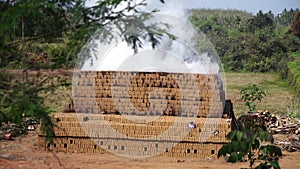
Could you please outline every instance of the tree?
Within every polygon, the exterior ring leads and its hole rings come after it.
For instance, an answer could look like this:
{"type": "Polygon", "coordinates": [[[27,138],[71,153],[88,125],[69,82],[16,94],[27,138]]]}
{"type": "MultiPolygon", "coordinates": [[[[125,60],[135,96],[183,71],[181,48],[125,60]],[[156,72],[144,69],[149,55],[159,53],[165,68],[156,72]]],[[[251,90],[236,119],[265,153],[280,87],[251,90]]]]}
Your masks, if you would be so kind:
{"type": "Polygon", "coordinates": [[[285,9],[281,12],[283,13],[278,14],[275,18],[276,22],[281,25],[286,26],[290,26],[292,23],[296,14],[299,12],[299,8],[295,8],[297,9],[291,9],[289,10],[285,9]]]}
{"type": "Polygon", "coordinates": [[[298,12],[295,16],[293,22],[292,21],[292,26],[291,31],[292,29],[293,34],[299,37],[300,37],[300,12],[298,12]]]}
{"type": "Polygon", "coordinates": [[[259,29],[270,28],[274,27],[274,23],[273,18],[269,17],[273,15],[272,13],[266,13],[264,14],[261,10],[256,14],[258,15],[254,16],[251,20],[250,18],[248,28],[251,32],[255,32],[255,30],[259,29]]]}
{"type": "MultiPolygon", "coordinates": [[[[163,29],[159,29],[154,25],[145,25],[144,21],[149,19],[156,10],[149,12],[144,12],[140,7],[147,5],[146,0],[139,1],[139,2],[127,0],[107,0],[99,1],[92,6],[87,7],[84,0],[69,0],[59,1],[37,0],[33,1],[29,0],[0,0],[0,20],[1,24],[0,31],[0,54],[4,54],[5,60],[21,59],[16,56],[22,57],[27,54],[22,51],[18,50],[20,45],[25,45],[29,46],[34,43],[47,43],[68,42],[66,51],[70,51],[74,58],[81,48],[95,31],[100,29],[102,30],[104,39],[109,41],[114,36],[121,36],[126,42],[130,44],[136,52],[141,45],[141,39],[144,39],[152,44],[153,48],[158,45],[160,37],[168,32],[163,29]],[[132,33],[125,30],[133,23],[140,23],[135,25],[136,32],[132,33]],[[113,27],[118,29],[118,35],[114,35],[111,31],[113,27]],[[14,50],[9,51],[10,48],[14,50]]],[[[159,0],[163,3],[165,1],[159,0]]]]}
{"type": "MultiPolygon", "coordinates": [[[[35,48],[36,44],[41,45],[69,41],[73,50],[74,58],[81,47],[95,31],[100,29],[103,34],[103,39],[108,41],[116,36],[119,36],[131,45],[136,53],[141,44],[141,38],[149,41],[154,48],[159,42],[159,38],[165,34],[170,35],[165,30],[157,28],[156,25],[145,25],[144,21],[149,19],[155,11],[149,12],[144,12],[139,7],[147,5],[145,0],[137,2],[129,0],[103,0],[90,7],[85,6],[85,0],[64,0],[60,1],[38,0],[0,0],[0,53],[2,62],[7,59],[11,61],[15,60],[19,61],[29,55],[31,51],[38,52],[36,49],[44,49],[42,48],[35,48]],[[136,32],[127,31],[129,26],[133,23],[139,23],[134,25],[136,32]],[[111,31],[113,27],[117,28],[120,34],[114,35],[111,31]]],[[[10,73],[1,70],[0,76],[3,80],[0,81],[0,94],[1,98],[0,107],[0,121],[10,121],[16,123],[21,123],[21,118],[22,114],[29,116],[36,116],[43,121],[41,128],[46,134],[47,138],[54,137],[53,124],[49,115],[49,109],[44,104],[44,98],[39,96],[41,92],[53,91],[62,82],[53,82],[46,78],[39,81],[32,77],[20,80],[5,76],[10,73]]],[[[30,64],[25,66],[30,69],[30,64]]],[[[0,65],[5,65],[1,62],[0,65]]],[[[159,0],[163,3],[165,1],[159,0]]]]}

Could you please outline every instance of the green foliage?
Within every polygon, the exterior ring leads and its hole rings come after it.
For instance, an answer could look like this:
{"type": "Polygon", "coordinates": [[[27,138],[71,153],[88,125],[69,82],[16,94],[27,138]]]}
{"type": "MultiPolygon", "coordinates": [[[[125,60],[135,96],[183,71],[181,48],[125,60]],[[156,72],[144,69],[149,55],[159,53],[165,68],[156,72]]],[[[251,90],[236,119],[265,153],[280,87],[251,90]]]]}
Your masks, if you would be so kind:
{"type": "Polygon", "coordinates": [[[257,15],[252,18],[248,20],[247,29],[253,33],[254,32],[257,30],[259,30],[267,28],[274,28],[275,25],[274,24],[273,17],[272,19],[268,13],[265,13],[265,14],[260,10],[257,14],[257,15]]]}
{"type": "Polygon", "coordinates": [[[33,36],[40,39],[41,38],[47,37],[46,41],[57,39],[57,37],[62,37],[62,31],[68,22],[69,12],[71,9],[74,2],[73,0],[59,1],[52,1],[38,0],[34,1],[22,0],[18,0],[16,1],[1,1],[0,16],[0,21],[3,26],[0,30],[1,43],[12,43],[33,36]]]}
{"type": "Polygon", "coordinates": [[[15,69],[20,69],[24,68],[33,69],[41,69],[39,68],[48,69],[53,69],[59,67],[69,67],[73,66],[76,58],[72,57],[73,53],[67,49],[69,49],[66,43],[34,43],[28,42],[20,44],[16,47],[12,47],[11,49],[15,48],[15,50],[9,52],[8,50],[0,48],[0,56],[2,51],[4,56],[5,51],[7,54],[0,61],[0,67],[3,67],[15,69]],[[13,57],[10,55],[14,55],[13,57]]]}
{"type": "Polygon", "coordinates": [[[295,16],[294,20],[293,20],[291,29],[294,35],[298,36],[300,39],[300,12],[298,12],[295,16]]]}
{"type": "Polygon", "coordinates": [[[272,145],[266,144],[269,140],[270,136],[268,132],[264,130],[259,126],[254,123],[254,121],[247,121],[239,125],[239,130],[234,130],[230,132],[227,136],[230,142],[222,146],[218,153],[218,157],[224,156],[228,163],[229,162],[235,163],[238,162],[249,161],[249,165],[251,169],[254,167],[255,163],[258,159],[264,161],[254,168],[256,169],[263,168],[270,168],[279,169],[280,167],[278,162],[278,158],[282,156],[282,153],[280,148],[276,146],[272,145]]]}
{"type": "MultiPolygon", "coordinates": [[[[20,59],[23,63],[16,65],[15,69],[27,65],[27,60],[31,65],[26,56],[31,48],[35,48],[37,43],[44,44],[58,43],[57,45],[64,43],[64,52],[58,60],[53,60],[54,62],[59,63],[63,66],[62,62],[75,61],[77,54],[92,34],[98,29],[101,33],[101,39],[108,42],[116,36],[119,36],[131,46],[135,52],[142,47],[141,38],[151,43],[153,48],[157,46],[161,37],[164,35],[171,36],[164,28],[158,28],[155,24],[149,25],[144,25],[145,21],[149,19],[156,10],[149,12],[142,11],[140,7],[147,5],[146,0],[138,1],[116,0],[112,1],[110,0],[98,1],[92,6],[86,6],[84,0],[49,1],[45,0],[29,1],[18,0],[16,1],[0,1],[0,21],[2,26],[0,28],[0,52],[1,58],[5,58],[0,62],[0,66],[5,66],[7,61],[10,63],[20,59]],[[24,42],[29,42],[25,45],[28,50],[21,50],[20,47],[24,46],[24,42]],[[110,31],[114,28],[118,29],[117,32],[110,31]],[[118,8],[122,10],[114,10],[118,8]]],[[[58,48],[53,51],[55,55],[60,53],[62,49],[58,48]]],[[[39,55],[48,55],[46,54],[36,53],[39,55]]],[[[164,0],[160,0],[163,4],[164,0]]],[[[42,68],[46,64],[42,64],[42,68]]],[[[9,64],[10,66],[15,64],[9,64]]]]}
{"type": "Polygon", "coordinates": [[[300,58],[300,50],[292,53],[291,52],[291,56],[296,59],[300,58]]]}
{"type": "MultiPolygon", "coordinates": [[[[229,10],[213,9],[215,10],[207,9],[195,9],[190,11],[191,15],[190,16],[190,21],[198,28],[202,26],[200,25],[206,25],[212,28],[216,25],[222,26],[224,28],[229,28],[230,30],[234,29],[239,28],[247,22],[247,20],[251,18],[253,16],[249,13],[247,13],[243,11],[235,10],[229,10]],[[212,22],[212,21],[216,21],[217,22],[212,22]]],[[[206,33],[204,30],[200,29],[206,33]]]]}
{"type": "MultiPolygon", "coordinates": [[[[204,32],[211,41],[218,54],[225,69],[229,71],[256,72],[279,72],[282,78],[287,78],[288,70],[287,64],[291,59],[287,53],[297,51],[300,44],[300,40],[291,33],[290,26],[283,24],[279,24],[281,17],[287,17],[287,14],[279,15],[276,18],[271,12],[265,13],[261,11],[254,16],[245,12],[225,10],[206,10],[201,9],[197,10],[192,10],[191,13],[190,20],[198,30],[204,32]]],[[[296,12],[291,10],[290,15],[296,12]]],[[[282,20],[290,20],[286,18],[282,20]]]]}
{"type": "MultiPolygon", "coordinates": [[[[2,67],[17,68],[49,68],[51,64],[46,60],[51,58],[52,54],[48,53],[47,49],[44,49],[43,44],[49,44],[57,43],[57,45],[61,45],[65,34],[72,26],[76,26],[71,21],[73,17],[72,11],[76,4],[74,0],[56,1],[36,0],[34,1],[22,0],[15,1],[0,1],[0,21],[2,26],[0,28],[0,54],[1,58],[0,65],[2,67]]],[[[60,49],[57,49],[58,53],[60,49]]]]}
{"type": "Polygon", "coordinates": [[[292,23],[294,19],[296,13],[299,12],[299,8],[295,8],[297,9],[291,9],[289,10],[285,9],[281,12],[283,13],[278,14],[275,18],[276,23],[279,25],[286,26],[290,26],[292,23]]]}
{"type": "Polygon", "coordinates": [[[22,117],[24,115],[28,117],[34,116],[42,121],[41,127],[42,131],[46,134],[47,138],[53,138],[55,135],[53,131],[54,124],[53,124],[49,115],[49,108],[44,104],[44,100],[41,94],[49,93],[51,94],[58,86],[63,85],[70,85],[63,79],[55,79],[48,77],[42,77],[38,75],[35,77],[29,76],[28,72],[23,72],[24,74],[20,77],[15,77],[5,70],[1,70],[0,77],[0,94],[1,98],[0,107],[0,121],[10,122],[18,124],[23,124],[22,117]]]}
{"type": "Polygon", "coordinates": [[[245,87],[240,90],[240,93],[242,97],[242,99],[245,103],[246,107],[248,107],[249,111],[256,111],[257,109],[255,102],[258,101],[262,102],[261,101],[264,96],[266,96],[265,92],[260,89],[254,84],[254,85],[245,87]]]}

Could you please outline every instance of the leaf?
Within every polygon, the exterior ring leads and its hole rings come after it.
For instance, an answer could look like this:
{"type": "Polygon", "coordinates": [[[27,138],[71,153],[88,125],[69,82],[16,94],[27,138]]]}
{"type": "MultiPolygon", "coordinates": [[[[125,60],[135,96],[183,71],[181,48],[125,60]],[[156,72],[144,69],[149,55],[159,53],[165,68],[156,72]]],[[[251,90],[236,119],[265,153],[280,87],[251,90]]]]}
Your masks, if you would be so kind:
{"type": "Polygon", "coordinates": [[[243,160],[243,155],[238,152],[235,152],[231,153],[229,157],[228,162],[230,162],[234,163],[239,162],[243,160]]]}
{"type": "Polygon", "coordinates": [[[237,131],[236,135],[237,139],[237,141],[241,141],[241,140],[243,137],[244,133],[240,131],[237,131]]]}
{"type": "Polygon", "coordinates": [[[155,9],[150,12],[154,13],[159,12],[159,10],[157,9],[155,9]]]}
{"type": "Polygon", "coordinates": [[[230,162],[234,163],[238,161],[238,157],[236,153],[234,152],[232,153],[231,153],[229,157],[228,162],[230,162]]]}
{"type": "Polygon", "coordinates": [[[273,168],[276,169],[280,169],[280,167],[278,161],[271,161],[270,163],[273,168]]]}
{"type": "Polygon", "coordinates": [[[257,169],[269,169],[269,166],[268,168],[267,163],[259,163],[261,164],[254,168],[257,169]]]}
{"type": "Polygon", "coordinates": [[[271,155],[273,155],[281,157],[282,156],[282,152],[280,148],[278,146],[272,145],[268,145],[268,150],[271,155]]]}
{"type": "Polygon", "coordinates": [[[244,161],[244,158],[245,154],[241,153],[242,152],[237,152],[238,161],[244,161]]]}
{"type": "Polygon", "coordinates": [[[252,145],[252,149],[258,149],[260,145],[260,143],[258,139],[255,139],[253,144],[252,145]]]}
{"type": "Polygon", "coordinates": [[[262,154],[265,154],[265,156],[268,152],[268,147],[266,146],[261,146],[260,150],[264,153],[262,154]]]}
{"type": "Polygon", "coordinates": [[[266,96],[266,94],[254,84],[255,85],[249,86],[247,86],[241,89],[240,90],[241,97],[242,99],[245,103],[246,107],[248,107],[250,111],[254,111],[256,110],[256,106],[255,102],[257,101],[261,101],[264,96],[266,96]]]}
{"type": "Polygon", "coordinates": [[[242,141],[244,142],[239,142],[241,150],[241,151],[245,153],[249,151],[249,149],[248,144],[249,146],[248,142],[242,141]]]}
{"type": "Polygon", "coordinates": [[[260,126],[258,129],[259,137],[259,139],[262,141],[268,141],[268,140],[269,136],[268,138],[269,134],[266,130],[265,132],[260,126]]]}
{"type": "Polygon", "coordinates": [[[237,141],[233,141],[232,143],[232,147],[233,151],[238,152],[240,150],[239,143],[237,141]]]}
{"type": "Polygon", "coordinates": [[[218,158],[222,156],[225,156],[228,152],[226,146],[227,145],[224,145],[219,149],[218,154],[218,158]]]}
{"type": "Polygon", "coordinates": [[[251,136],[251,142],[254,143],[255,142],[255,138],[256,140],[257,138],[259,134],[260,133],[256,132],[251,136]]]}
{"type": "Polygon", "coordinates": [[[237,131],[233,130],[234,131],[229,132],[227,136],[228,139],[233,140],[235,136],[237,131]]]}
{"type": "Polygon", "coordinates": [[[226,147],[227,153],[229,153],[233,152],[232,145],[232,143],[228,143],[227,145],[226,143],[226,147]]]}

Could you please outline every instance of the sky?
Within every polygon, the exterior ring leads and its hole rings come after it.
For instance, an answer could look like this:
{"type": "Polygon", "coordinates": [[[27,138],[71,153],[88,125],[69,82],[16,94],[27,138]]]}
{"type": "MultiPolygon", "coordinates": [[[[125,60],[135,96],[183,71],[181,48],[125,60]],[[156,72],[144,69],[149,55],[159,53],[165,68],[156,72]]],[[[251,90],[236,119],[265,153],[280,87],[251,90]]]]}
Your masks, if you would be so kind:
{"type": "MultiPolygon", "coordinates": [[[[272,13],[276,15],[282,12],[285,8],[289,10],[290,9],[300,8],[300,0],[165,0],[166,4],[162,4],[159,0],[147,0],[148,6],[158,8],[166,8],[162,6],[168,6],[169,9],[171,5],[172,6],[174,7],[174,13],[178,8],[189,9],[195,8],[218,9],[236,9],[249,12],[249,13],[256,14],[260,9],[264,12],[272,11],[272,13]]],[[[89,6],[94,6],[91,4],[94,4],[99,0],[86,0],[86,5],[89,6]]],[[[141,0],[137,0],[135,1],[139,1],[141,0]]]]}
{"type": "Polygon", "coordinates": [[[300,8],[300,0],[165,0],[167,4],[162,4],[157,0],[151,0],[147,1],[150,7],[158,7],[159,9],[163,8],[167,5],[170,10],[172,8],[173,12],[176,12],[178,8],[190,9],[193,8],[219,9],[236,9],[249,12],[250,13],[255,14],[260,10],[264,11],[262,12],[267,12],[271,10],[273,14],[277,15],[277,14],[282,12],[285,8],[289,10],[289,9],[294,8],[300,8]]]}
{"type": "Polygon", "coordinates": [[[237,9],[249,12],[255,14],[260,10],[264,12],[272,11],[275,14],[281,13],[284,9],[284,8],[289,9],[294,8],[300,8],[300,0],[185,0],[186,4],[188,8],[209,8],[216,9],[214,8],[229,9],[237,9]]]}

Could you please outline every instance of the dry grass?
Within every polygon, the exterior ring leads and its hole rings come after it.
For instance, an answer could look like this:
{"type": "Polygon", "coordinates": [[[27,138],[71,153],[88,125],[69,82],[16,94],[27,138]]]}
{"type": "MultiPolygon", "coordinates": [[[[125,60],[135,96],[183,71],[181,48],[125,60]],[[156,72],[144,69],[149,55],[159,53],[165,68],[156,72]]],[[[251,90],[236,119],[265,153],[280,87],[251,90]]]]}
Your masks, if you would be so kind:
{"type": "Polygon", "coordinates": [[[239,90],[243,87],[255,84],[260,88],[265,91],[267,96],[261,102],[257,104],[258,108],[263,110],[267,109],[273,113],[287,113],[288,107],[291,107],[292,101],[294,95],[288,88],[283,85],[278,81],[278,77],[276,74],[262,73],[226,73],[226,99],[232,100],[234,107],[235,114],[238,116],[244,114],[248,111],[243,102],[240,95],[239,90]]]}
{"type": "Polygon", "coordinates": [[[49,93],[51,92],[44,94],[43,98],[44,97],[45,99],[45,103],[49,108],[51,111],[56,112],[61,112],[65,110],[72,101],[71,100],[71,87],[62,86],[58,88],[54,93],[49,93]]]}

